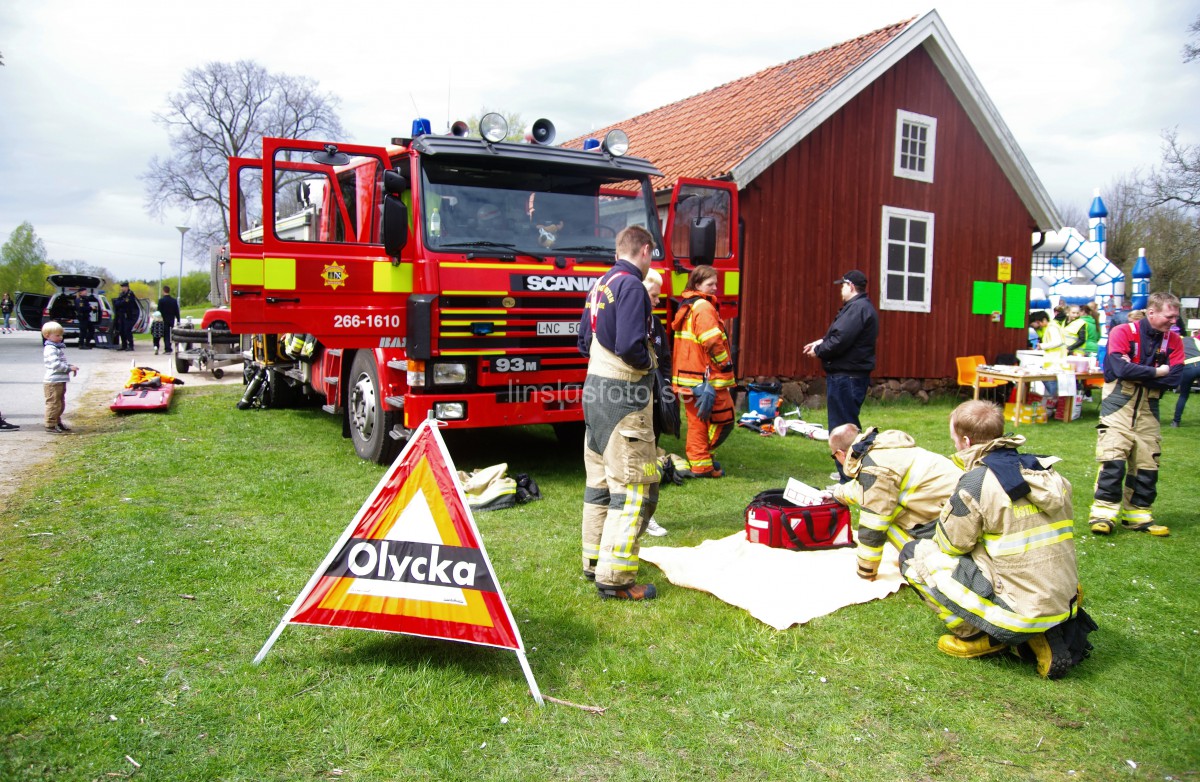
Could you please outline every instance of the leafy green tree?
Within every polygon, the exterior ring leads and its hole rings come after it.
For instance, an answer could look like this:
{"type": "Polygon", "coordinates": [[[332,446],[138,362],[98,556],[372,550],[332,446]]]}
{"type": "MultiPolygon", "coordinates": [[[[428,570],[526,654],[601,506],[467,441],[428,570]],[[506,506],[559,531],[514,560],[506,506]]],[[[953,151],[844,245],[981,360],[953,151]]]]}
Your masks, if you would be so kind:
{"type": "Polygon", "coordinates": [[[15,228],[8,240],[0,249],[0,291],[14,293],[18,291],[38,293],[50,293],[51,289],[45,278],[54,271],[48,263],[44,244],[37,236],[32,224],[27,221],[15,228]]]}

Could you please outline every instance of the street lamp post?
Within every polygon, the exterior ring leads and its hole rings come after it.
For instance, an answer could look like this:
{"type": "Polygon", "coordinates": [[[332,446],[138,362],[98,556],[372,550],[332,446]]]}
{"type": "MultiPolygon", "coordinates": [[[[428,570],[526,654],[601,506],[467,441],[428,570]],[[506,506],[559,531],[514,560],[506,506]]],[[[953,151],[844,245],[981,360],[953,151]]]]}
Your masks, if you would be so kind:
{"type": "Polygon", "coordinates": [[[160,273],[158,295],[160,298],[162,294],[163,277],[163,273],[166,261],[159,261],[160,267],[160,273]]]}
{"type": "Polygon", "coordinates": [[[176,300],[181,300],[182,294],[182,277],[183,267],[184,245],[184,236],[191,227],[181,225],[176,227],[181,236],[179,273],[177,289],[175,293],[176,300]]]}

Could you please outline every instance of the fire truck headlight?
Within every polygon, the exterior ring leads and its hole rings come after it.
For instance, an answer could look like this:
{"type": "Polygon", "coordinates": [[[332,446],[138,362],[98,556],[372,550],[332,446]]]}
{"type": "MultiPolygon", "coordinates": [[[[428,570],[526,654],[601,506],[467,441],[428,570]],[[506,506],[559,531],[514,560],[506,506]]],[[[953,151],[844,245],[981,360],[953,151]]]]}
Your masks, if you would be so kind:
{"type": "Polygon", "coordinates": [[[467,381],[467,367],[465,363],[436,363],[433,368],[433,385],[453,385],[462,384],[467,381]]]}
{"type": "Polygon", "coordinates": [[[509,130],[507,120],[500,114],[493,112],[484,115],[481,119],[479,125],[481,136],[490,143],[496,143],[502,141],[508,136],[509,130]]]}
{"type": "Polygon", "coordinates": [[[615,129],[606,134],[603,143],[603,148],[606,152],[615,157],[623,156],[628,152],[629,146],[629,140],[627,135],[623,130],[615,129]]]}
{"type": "Polygon", "coordinates": [[[437,419],[444,420],[460,420],[465,419],[465,402],[440,402],[434,404],[434,414],[437,419]]]}

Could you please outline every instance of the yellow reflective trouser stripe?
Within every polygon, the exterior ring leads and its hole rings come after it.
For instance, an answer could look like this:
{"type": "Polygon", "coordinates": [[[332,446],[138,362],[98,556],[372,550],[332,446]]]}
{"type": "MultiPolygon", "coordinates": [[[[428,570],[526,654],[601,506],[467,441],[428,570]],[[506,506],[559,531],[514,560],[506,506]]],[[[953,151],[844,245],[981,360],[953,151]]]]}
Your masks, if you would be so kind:
{"type": "Polygon", "coordinates": [[[874,547],[866,545],[860,541],[856,548],[856,557],[863,560],[873,562],[880,562],[882,559],[883,546],[874,547]]]}
{"type": "Polygon", "coordinates": [[[1067,519],[1061,521],[1005,535],[986,532],[983,536],[984,546],[990,556],[995,557],[1014,555],[1073,539],[1073,519],[1067,519]]]}
{"type": "Polygon", "coordinates": [[[925,585],[912,581],[908,581],[909,585],[916,589],[931,606],[935,607],[937,616],[948,628],[953,628],[962,624],[963,620],[954,613],[935,598],[925,585]]]}
{"type": "Polygon", "coordinates": [[[639,558],[633,552],[641,525],[641,512],[645,498],[647,485],[639,484],[625,484],[626,494],[625,501],[619,513],[618,525],[625,533],[624,537],[615,542],[610,559],[606,558],[603,564],[615,571],[637,571],[639,567],[639,558]]]}
{"type": "Polygon", "coordinates": [[[882,532],[887,530],[890,524],[890,520],[876,514],[864,510],[860,510],[859,523],[860,527],[864,526],[870,529],[882,532]]]}
{"type": "Polygon", "coordinates": [[[704,380],[701,378],[682,378],[676,375],[672,377],[672,383],[681,387],[686,387],[690,388],[698,386],[704,380]]]}
{"type": "Polygon", "coordinates": [[[711,378],[710,383],[715,389],[729,388],[736,385],[736,381],[732,379],[723,379],[711,378]]]}
{"type": "MultiPolygon", "coordinates": [[[[695,471],[695,468],[700,467],[709,468],[707,469],[698,471],[703,472],[707,472],[712,468],[713,464],[711,457],[706,459],[698,460],[689,460],[689,467],[695,471]]],[[[710,440],[711,442],[711,435],[710,440]]]]}
{"type": "Polygon", "coordinates": [[[907,531],[893,524],[887,531],[888,540],[899,550],[906,544],[914,539],[907,531]]]}
{"type": "Polygon", "coordinates": [[[938,590],[956,605],[991,625],[1016,633],[1035,633],[1044,632],[1070,618],[1070,611],[1055,616],[1032,618],[1021,615],[1001,607],[975,593],[954,579],[952,570],[941,569],[931,574],[938,590]]]}
{"type": "Polygon", "coordinates": [[[959,549],[952,545],[946,536],[943,526],[940,522],[936,528],[934,540],[942,551],[952,555],[959,556],[966,555],[965,551],[959,549]]]}
{"type": "Polygon", "coordinates": [[[598,558],[599,554],[599,545],[597,544],[584,543],[582,547],[583,551],[583,555],[589,559],[594,560],[598,558]]]}
{"type": "Polygon", "coordinates": [[[1153,521],[1151,510],[1138,508],[1122,507],[1118,517],[1122,522],[1129,524],[1140,524],[1153,521]]]}

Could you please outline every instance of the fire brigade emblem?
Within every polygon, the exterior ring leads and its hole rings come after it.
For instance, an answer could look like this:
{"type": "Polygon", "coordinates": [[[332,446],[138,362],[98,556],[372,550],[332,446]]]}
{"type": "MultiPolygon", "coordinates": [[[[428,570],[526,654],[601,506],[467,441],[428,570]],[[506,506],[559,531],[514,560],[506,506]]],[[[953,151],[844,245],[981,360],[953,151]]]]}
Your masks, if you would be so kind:
{"type": "Polygon", "coordinates": [[[335,290],[340,286],[345,285],[348,278],[347,267],[334,263],[325,266],[321,275],[325,285],[330,287],[335,290]]]}

